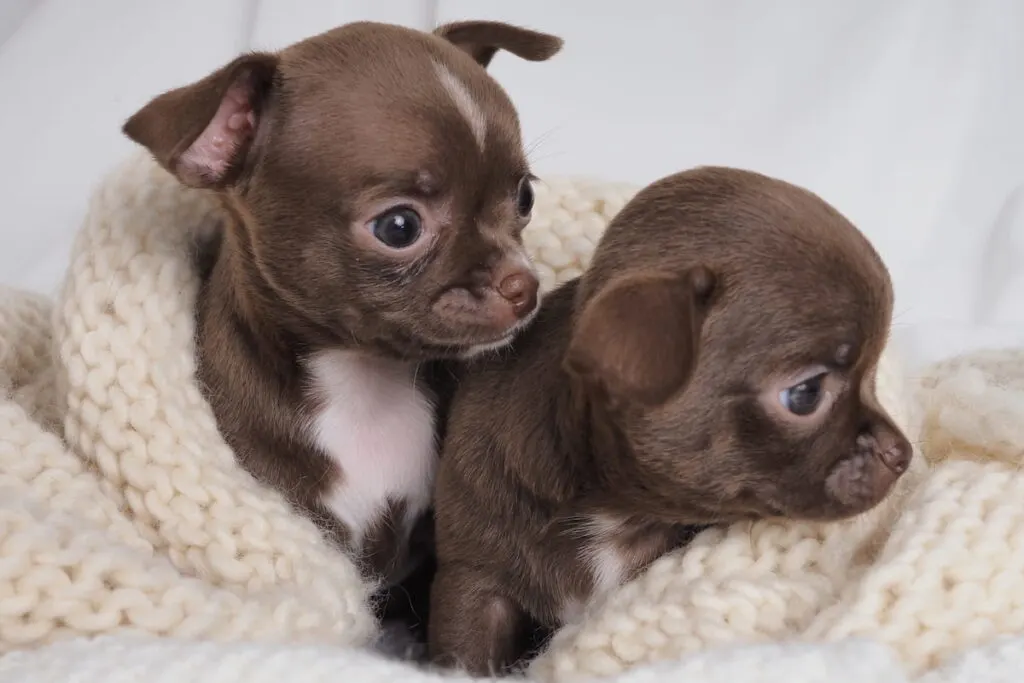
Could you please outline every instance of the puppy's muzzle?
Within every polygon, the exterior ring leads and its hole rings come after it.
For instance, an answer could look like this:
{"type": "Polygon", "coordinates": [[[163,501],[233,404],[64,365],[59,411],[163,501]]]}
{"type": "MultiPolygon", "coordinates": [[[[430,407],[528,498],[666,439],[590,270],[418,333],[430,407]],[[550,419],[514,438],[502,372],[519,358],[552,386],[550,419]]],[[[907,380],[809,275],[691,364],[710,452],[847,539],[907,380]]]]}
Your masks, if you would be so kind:
{"type": "Polygon", "coordinates": [[[516,331],[528,324],[538,309],[541,296],[538,278],[528,263],[522,263],[517,260],[509,259],[492,268],[475,270],[462,282],[444,292],[434,304],[434,311],[450,326],[456,328],[463,344],[473,346],[482,344],[489,347],[495,344],[502,346],[508,343],[516,331]]]}
{"type": "Polygon", "coordinates": [[[829,496],[840,504],[852,515],[867,510],[881,502],[910,465],[913,451],[908,441],[900,434],[887,426],[879,425],[864,431],[857,437],[853,453],[837,463],[826,479],[826,490],[829,496]]]}

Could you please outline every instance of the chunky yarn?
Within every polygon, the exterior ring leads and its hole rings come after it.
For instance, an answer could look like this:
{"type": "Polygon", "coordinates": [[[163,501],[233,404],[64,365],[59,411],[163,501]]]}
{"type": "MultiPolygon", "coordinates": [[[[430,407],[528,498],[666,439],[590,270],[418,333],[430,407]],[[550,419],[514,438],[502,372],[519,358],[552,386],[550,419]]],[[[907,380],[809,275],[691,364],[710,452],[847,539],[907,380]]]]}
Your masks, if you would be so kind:
{"type": "MultiPolygon", "coordinates": [[[[98,189],[76,241],[63,290],[56,301],[16,290],[0,290],[0,653],[0,681],[194,681],[200,683],[351,680],[466,680],[454,674],[418,671],[368,650],[378,632],[367,603],[371,587],[361,581],[352,562],[323,541],[312,524],[237,467],[195,382],[193,308],[198,282],[190,257],[193,241],[210,223],[216,206],[208,194],[184,189],[141,153],[108,177],[98,189]]],[[[1024,445],[1024,351],[992,351],[942,362],[911,383],[890,349],[879,374],[880,398],[920,448],[913,467],[887,502],[864,516],[838,524],[762,522],[706,531],[686,550],[665,557],[563,629],[526,673],[531,679],[556,683],[600,677],[621,681],[858,681],[943,683],[1016,679],[1024,663],[1024,476],[1019,471],[1024,445]]],[[[563,177],[538,186],[535,218],[524,237],[547,289],[582,272],[607,222],[632,195],[635,187],[563,177]]]]}
{"type": "Polygon", "coordinates": [[[293,513],[281,497],[261,487],[236,465],[194,380],[193,308],[197,285],[188,243],[208,220],[214,204],[205,196],[187,192],[145,157],[138,157],[111,176],[96,194],[76,242],[63,291],[54,307],[40,297],[7,290],[0,299],[0,377],[9,393],[0,410],[0,651],[36,645],[63,637],[135,630],[151,634],[218,639],[261,638],[363,644],[373,636],[374,624],[366,603],[369,588],[361,582],[353,564],[326,544],[311,523],[293,513]]]}

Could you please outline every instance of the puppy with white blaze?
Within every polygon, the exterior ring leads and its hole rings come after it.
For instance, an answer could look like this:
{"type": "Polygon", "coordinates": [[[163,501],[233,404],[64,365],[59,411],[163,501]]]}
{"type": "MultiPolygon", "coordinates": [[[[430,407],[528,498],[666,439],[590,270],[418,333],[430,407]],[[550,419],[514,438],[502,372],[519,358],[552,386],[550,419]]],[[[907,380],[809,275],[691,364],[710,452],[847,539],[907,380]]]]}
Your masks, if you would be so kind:
{"type": "Polygon", "coordinates": [[[214,192],[222,205],[220,228],[207,250],[197,313],[198,375],[221,430],[242,465],[258,479],[279,490],[386,588],[407,578],[429,552],[429,512],[437,460],[443,380],[435,365],[503,347],[534,318],[539,304],[538,280],[522,246],[521,232],[532,216],[532,174],[524,151],[517,112],[507,94],[485,69],[499,49],[531,61],[545,61],[561,50],[560,38],[497,22],[471,21],[445,25],[430,33],[380,23],[350,23],[278,51],[244,54],[197,82],[165,92],[146,104],[124,124],[124,134],[143,146],[184,185],[214,192]]]}

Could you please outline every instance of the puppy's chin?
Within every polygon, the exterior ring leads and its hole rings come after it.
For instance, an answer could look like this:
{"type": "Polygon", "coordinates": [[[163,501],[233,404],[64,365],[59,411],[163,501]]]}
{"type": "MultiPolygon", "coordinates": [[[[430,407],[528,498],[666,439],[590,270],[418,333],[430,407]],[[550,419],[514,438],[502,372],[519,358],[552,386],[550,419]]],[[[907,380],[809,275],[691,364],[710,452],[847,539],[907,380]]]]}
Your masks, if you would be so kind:
{"type": "Polygon", "coordinates": [[[836,522],[852,518],[868,512],[882,503],[892,491],[897,479],[880,484],[869,468],[855,461],[856,457],[842,460],[814,494],[812,501],[789,501],[779,504],[775,501],[764,501],[759,505],[760,513],[755,517],[820,522],[836,522]]]}
{"type": "Polygon", "coordinates": [[[378,333],[367,342],[382,353],[406,360],[425,361],[469,360],[505,349],[534,321],[540,310],[539,302],[528,314],[503,328],[495,329],[487,319],[475,323],[446,320],[436,315],[431,315],[426,319],[420,319],[415,326],[411,324],[406,314],[380,314],[378,333]]]}
{"type": "Polygon", "coordinates": [[[420,361],[451,360],[469,361],[507,348],[527,325],[530,320],[525,320],[499,337],[480,337],[481,341],[471,340],[464,340],[442,341],[425,339],[409,343],[405,348],[395,348],[392,344],[390,350],[407,359],[420,361]]]}
{"type": "Polygon", "coordinates": [[[460,360],[467,361],[500,351],[508,347],[515,339],[535,318],[539,307],[527,316],[511,327],[503,336],[496,340],[482,343],[472,344],[464,348],[459,355],[460,360]]]}
{"type": "Polygon", "coordinates": [[[458,360],[467,361],[498,352],[509,347],[519,334],[525,330],[535,319],[540,309],[539,302],[530,312],[503,330],[478,329],[477,333],[471,333],[448,337],[447,335],[424,337],[417,342],[422,355],[431,360],[458,360]]]}
{"type": "Polygon", "coordinates": [[[515,336],[514,331],[498,340],[493,342],[477,344],[464,349],[459,353],[459,360],[468,361],[506,348],[510,345],[515,336]]]}

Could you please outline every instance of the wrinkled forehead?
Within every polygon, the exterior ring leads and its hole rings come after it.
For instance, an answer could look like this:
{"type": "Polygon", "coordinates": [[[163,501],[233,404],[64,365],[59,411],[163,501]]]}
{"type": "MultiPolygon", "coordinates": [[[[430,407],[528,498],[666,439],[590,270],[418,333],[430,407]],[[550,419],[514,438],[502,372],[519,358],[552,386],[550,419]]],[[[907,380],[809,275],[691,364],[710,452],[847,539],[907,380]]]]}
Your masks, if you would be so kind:
{"type": "Polygon", "coordinates": [[[313,51],[312,55],[303,53],[283,65],[281,107],[278,113],[279,144],[314,151],[329,166],[344,163],[346,174],[370,183],[405,175],[412,179],[428,177],[439,185],[481,175],[488,166],[525,166],[518,117],[507,95],[487,74],[458,49],[435,45],[429,36],[414,36],[421,44],[395,49],[395,45],[370,45],[363,51],[313,51]]]}
{"type": "Polygon", "coordinates": [[[768,260],[748,264],[746,271],[734,273],[732,279],[734,286],[728,289],[709,323],[728,354],[735,358],[757,359],[772,372],[798,371],[809,365],[842,366],[848,362],[860,365],[874,363],[887,341],[892,314],[892,291],[887,275],[872,264],[844,258],[814,262],[797,262],[786,259],[773,263],[768,260]]]}

